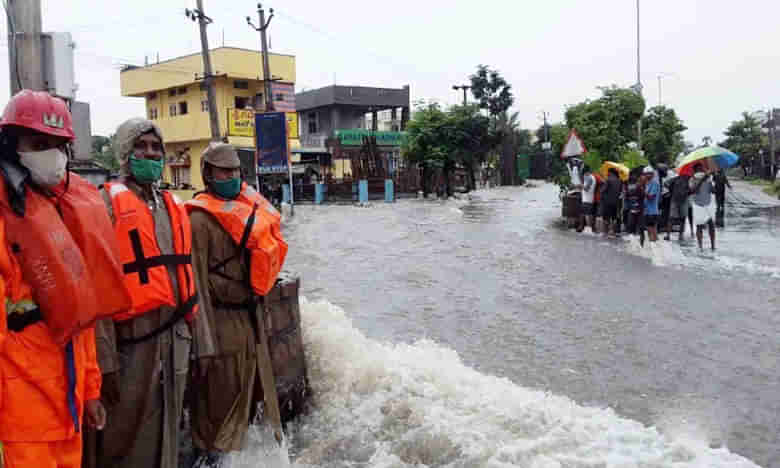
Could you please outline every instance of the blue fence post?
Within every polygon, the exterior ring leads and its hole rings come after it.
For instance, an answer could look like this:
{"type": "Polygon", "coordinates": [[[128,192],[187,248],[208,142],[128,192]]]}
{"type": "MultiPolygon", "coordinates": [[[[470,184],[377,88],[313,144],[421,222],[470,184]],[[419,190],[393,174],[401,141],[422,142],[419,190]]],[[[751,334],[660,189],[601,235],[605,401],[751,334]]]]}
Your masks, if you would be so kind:
{"type": "Polygon", "coordinates": [[[282,201],[289,204],[291,199],[290,188],[289,184],[283,184],[283,199],[282,201]]]}
{"type": "Polygon", "coordinates": [[[363,203],[367,203],[368,201],[368,181],[366,180],[360,180],[359,183],[359,202],[363,203]]]}
{"type": "Polygon", "coordinates": [[[392,179],[386,179],[385,182],[385,202],[394,202],[394,184],[392,179]]]}
{"type": "Polygon", "coordinates": [[[315,186],[315,204],[322,204],[324,200],[324,184],[322,183],[316,183],[315,186]]]}

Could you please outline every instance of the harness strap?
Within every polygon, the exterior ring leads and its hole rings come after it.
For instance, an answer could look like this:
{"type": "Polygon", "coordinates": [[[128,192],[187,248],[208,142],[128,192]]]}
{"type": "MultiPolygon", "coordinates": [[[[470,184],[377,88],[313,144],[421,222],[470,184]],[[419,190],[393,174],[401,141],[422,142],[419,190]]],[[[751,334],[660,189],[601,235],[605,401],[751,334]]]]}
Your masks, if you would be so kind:
{"type": "Polygon", "coordinates": [[[225,259],[209,269],[209,273],[215,273],[227,279],[235,281],[243,281],[231,277],[221,271],[227,264],[242,255],[246,249],[246,246],[254,224],[256,219],[256,212],[258,208],[258,204],[256,201],[253,206],[251,215],[248,218],[235,254],[232,256],[225,259]]]}
{"type": "Polygon", "coordinates": [[[118,339],[118,344],[123,346],[128,345],[132,345],[140,343],[157,336],[171,328],[176,323],[193,310],[198,301],[198,294],[194,293],[186,302],[182,304],[166,322],[158,328],[150,332],[139,337],[127,339],[118,339]]]}
{"type": "Polygon", "coordinates": [[[135,258],[133,262],[123,264],[123,270],[124,274],[139,273],[140,284],[148,284],[150,280],[148,270],[155,267],[162,266],[170,266],[191,265],[191,260],[190,255],[184,254],[172,254],[147,257],[144,254],[140,234],[138,229],[134,229],[129,232],[131,243],[135,258]]]}
{"type": "Polygon", "coordinates": [[[43,320],[43,316],[39,308],[37,308],[21,313],[12,313],[7,316],[7,328],[13,332],[19,333],[27,327],[43,320]]]}

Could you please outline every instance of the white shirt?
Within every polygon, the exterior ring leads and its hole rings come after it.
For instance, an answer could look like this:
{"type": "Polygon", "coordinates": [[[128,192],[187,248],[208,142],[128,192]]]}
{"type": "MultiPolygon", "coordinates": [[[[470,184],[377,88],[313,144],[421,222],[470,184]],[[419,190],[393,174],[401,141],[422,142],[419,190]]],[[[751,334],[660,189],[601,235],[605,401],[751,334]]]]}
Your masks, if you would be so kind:
{"type": "Polygon", "coordinates": [[[587,184],[588,180],[590,183],[590,187],[586,190],[585,186],[583,186],[582,197],[582,203],[586,203],[591,204],[594,202],[596,188],[597,184],[595,178],[592,174],[588,174],[585,178],[587,184]]]}

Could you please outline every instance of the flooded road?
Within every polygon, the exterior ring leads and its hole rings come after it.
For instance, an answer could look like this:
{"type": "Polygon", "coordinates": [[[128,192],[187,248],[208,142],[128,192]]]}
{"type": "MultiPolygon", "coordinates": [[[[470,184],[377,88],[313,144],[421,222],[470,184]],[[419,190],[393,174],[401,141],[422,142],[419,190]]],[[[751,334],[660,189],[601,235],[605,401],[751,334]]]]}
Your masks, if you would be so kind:
{"type": "Polygon", "coordinates": [[[286,267],[302,275],[304,324],[317,408],[301,425],[293,440],[299,464],[317,466],[638,466],[753,466],[737,453],[764,467],[780,468],[780,404],[778,287],[780,283],[780,231],[775,224],[777,208],[738,191],[730,195],[726,231],[719,231],[719,251],[701,254],[693,244],[666,243],[654,249],[639,249],[635,241],[606,239],[559,229],[560,206],[555,186],[541,185],[531,188],[503,188],[475,193],[469,201],[406,201],[363,208],[352,206],[300,206],[285,232],[291,248],[286,267]]]}

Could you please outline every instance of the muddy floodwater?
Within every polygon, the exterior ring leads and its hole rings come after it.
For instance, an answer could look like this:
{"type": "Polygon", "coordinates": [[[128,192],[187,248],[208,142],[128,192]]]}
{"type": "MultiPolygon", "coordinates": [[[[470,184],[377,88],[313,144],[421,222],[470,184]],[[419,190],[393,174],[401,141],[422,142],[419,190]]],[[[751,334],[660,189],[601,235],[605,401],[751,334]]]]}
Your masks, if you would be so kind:
{"type": "Polygon", "coordinates": [[[749,466],[780,467],[780,303],[780,225],[775,201],[738,182],[728,197],[726,228],[718,233],[718,251],[701,253],[690,239],[685,243],[665,242],[642,250],[635,239],[612,240],[562,229],[559,225],[560,207],[555,186],[537,183],[533,187],[503,188],[476,192],[466,199],[443,201],[408,200],[369,206],[300,206],[284,230],[291,248],[286,266],[302,275],[304,328],[316,402],[314,411],[299,424],[292,438],[293,460],[301,466],[351,467],[356,466],[530,466],[749,466]]]}

